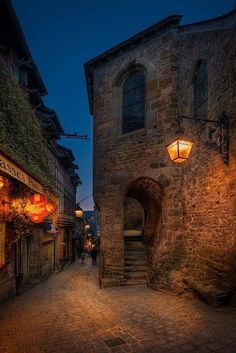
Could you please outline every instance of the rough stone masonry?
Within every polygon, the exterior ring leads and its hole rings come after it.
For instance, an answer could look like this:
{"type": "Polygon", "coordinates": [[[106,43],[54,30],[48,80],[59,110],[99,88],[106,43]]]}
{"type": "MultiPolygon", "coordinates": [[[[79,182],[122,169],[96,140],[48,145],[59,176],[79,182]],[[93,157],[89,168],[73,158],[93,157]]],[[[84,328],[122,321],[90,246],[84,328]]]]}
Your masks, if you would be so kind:
{"type": "Polygon", "coordinates": [[[236,9],[224,15],[214,19],[188,25],[180,25],[181,16],[171,16],[111,49],[85,64],[90,105],[94,124],[94,196],[101,213],[101,286],[119,286],[124,274],[124,205],[126,196],[132,197],[142,204],[147,213],[144,236],[148,254],[149,271],[148,278],[149,285],[155,289],[166,289],[179,293],[195,291],[208,301],[210,297],[220,296],[224,293],[232,293],[236,286],[236,224],[235,220],[236,200],[236,149],[235,145],[236,101],[236,45],[235,41],[236,9]],[[207,126],[202,126],[191,120],[183,122],[185,132],[194,139],[193,151],[189,159],[181,164],[172,163],[167,155],[166,146],[175,136],[177,129],[175,118],[176,114],[194,117],[194,75],[197,63],[202,60],[207,64],[208,92],[207,104],[204,119],[217,120],[224,110],[230,121],[229,164],[222,162],[221,154],[205,145],[207,126]],[[122,134],[122,84],[132,70],[142,70],[145,74],[145,123],[143,128],[122,134]]]}

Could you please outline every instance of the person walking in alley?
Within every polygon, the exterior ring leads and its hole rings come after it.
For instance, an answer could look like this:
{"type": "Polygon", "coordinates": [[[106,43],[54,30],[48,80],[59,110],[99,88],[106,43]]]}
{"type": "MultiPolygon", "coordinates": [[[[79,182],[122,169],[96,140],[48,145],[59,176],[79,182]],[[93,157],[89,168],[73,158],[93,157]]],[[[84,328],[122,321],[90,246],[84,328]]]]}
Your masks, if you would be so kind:
{"type": "Polygon", "coordinates": [[[78,243],[77,242],[76,249],[76,253],[79,260],[81,258],[82,248],[80,244],[78,243]]]}
{"type": "Polygon", "coordinates": [[[92,249],[90,254],[92,259],[92,265],[96,265],[97,252],[97,248],[94,246],[92,249]]]}
{"type": "Polygon", "coordinates": [[[85,260],[85,252],[83,247],[81,254],[81,263],[84,264],[85,260]]]}

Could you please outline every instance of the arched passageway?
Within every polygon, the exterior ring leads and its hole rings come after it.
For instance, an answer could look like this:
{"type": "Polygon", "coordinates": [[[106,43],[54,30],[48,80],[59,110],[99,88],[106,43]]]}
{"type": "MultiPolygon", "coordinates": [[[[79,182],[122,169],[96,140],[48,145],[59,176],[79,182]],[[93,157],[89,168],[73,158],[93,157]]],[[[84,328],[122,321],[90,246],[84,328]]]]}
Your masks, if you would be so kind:
{"type": "Polygon", "coordinates": [[[129,236],[131,237],[137,235],[142,235],[142,233],[145,221],[145,215],[143,207],[137,200],[132,197],[131,197],[126,196],[124,202],[124,234],[126,237],[129,236]]]}
{"type": "Polygon", "coordinates": [[[160,236],[161,222],[162,189],[156,181],[147,177],[142,177],[132,182],[128,187],[124,201],[124,258],[124,284],[147,284],[149,254],[149,248],[152,244],[156,236],[160,236]]]}

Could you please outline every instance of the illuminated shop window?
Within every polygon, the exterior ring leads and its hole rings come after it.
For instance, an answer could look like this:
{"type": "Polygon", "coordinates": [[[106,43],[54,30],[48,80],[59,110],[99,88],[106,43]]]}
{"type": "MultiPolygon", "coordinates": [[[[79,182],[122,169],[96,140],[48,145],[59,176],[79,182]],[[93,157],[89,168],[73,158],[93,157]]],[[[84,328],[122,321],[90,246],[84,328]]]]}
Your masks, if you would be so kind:
{"type": "Polygon", "coordinates": [[[6,224],[4,223],[0,223],[0,268],[4,267],[5,263],[5,256],[6,240],[6,224]]]}

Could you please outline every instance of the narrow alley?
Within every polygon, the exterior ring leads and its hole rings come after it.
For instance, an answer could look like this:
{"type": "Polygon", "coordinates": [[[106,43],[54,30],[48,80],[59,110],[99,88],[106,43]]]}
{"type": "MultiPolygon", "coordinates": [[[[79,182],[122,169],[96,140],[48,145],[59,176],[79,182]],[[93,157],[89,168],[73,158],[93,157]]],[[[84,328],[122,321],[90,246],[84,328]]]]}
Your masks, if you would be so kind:
{"type": "Polygon", "coordinates": [[[127,352],[139,353],[143,352],[158,353],[236,353],[235,335],[236,331],[236,308],[226,307],[218,309],[209,307],[198,300],[180,298],[163,292],[150,290],[143,286],[124,287],[105,289],[99,289],[98,280],[98,266],[91,267],[89,259],[85,265],[74,263],[62,272],[29,290],[21,296],[0,305],[0,353],[103,353],[114,352],[118,353],[127,352]]]}

